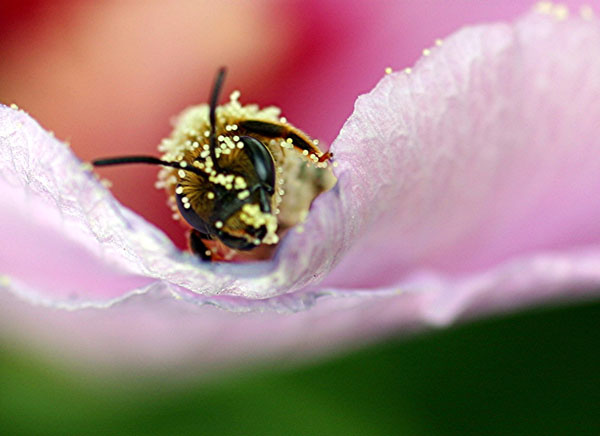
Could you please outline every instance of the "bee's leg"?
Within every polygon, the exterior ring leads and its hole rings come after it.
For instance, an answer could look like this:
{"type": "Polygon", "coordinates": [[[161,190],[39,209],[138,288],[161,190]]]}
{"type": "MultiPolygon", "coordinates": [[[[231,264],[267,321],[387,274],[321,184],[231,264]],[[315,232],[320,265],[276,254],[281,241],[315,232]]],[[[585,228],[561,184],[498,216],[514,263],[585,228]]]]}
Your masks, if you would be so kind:
{"type": "Polygon", "coordinates": [[[330,152],[324,153],[305,135],[295,129],[292,129],[284,125],[257,120],[245,120],[238,123],[241,127],[249,132],[255,133],[270,138],[282,138],[292,141],[292,145],[301,152],[305,150],[310,154],[313,154],[319,157],[319,162],[322,162],[331,158],[330,152]]]}
{"type": "Polygon", "coordinates": [[[203,240],[204,239],[210,239],[209,236],[194,229],[191,229],[188,233],[188,245],[191,252],[197,255],[204,261],[212,261],[212,252],[208,249],[203,240]]]}

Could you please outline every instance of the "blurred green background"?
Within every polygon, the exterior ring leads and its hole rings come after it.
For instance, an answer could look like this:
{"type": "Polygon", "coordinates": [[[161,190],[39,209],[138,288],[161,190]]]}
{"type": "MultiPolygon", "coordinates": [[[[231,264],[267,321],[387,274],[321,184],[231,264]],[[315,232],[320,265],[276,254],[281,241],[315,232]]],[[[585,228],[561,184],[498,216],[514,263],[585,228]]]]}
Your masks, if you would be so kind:
{"type": "Polygon", "coordinates": [[[579,305],[537,310],[390,341],[328,361],[284,370],[272,366],[245,370],[225,377],[175,384],[166,377],[132,381],[74,376],[57,367],[21,353],[3,353],[0,358],[0,433],[12,435],[114,434],[291,435],[455,435],[474,434],[531,435],[535,434],[600,435],[600,302],[579,305]]]}

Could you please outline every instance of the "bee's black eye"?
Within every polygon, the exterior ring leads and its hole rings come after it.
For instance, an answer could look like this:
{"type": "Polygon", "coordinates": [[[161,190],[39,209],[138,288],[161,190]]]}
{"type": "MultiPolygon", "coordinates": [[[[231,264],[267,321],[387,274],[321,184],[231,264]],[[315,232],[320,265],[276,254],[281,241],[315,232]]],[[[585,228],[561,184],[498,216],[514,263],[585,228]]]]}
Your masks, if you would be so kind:
{"type": "Polygon", "coordinates": [[[273,158],[271,154],[263,143],[252,137],[248,136],[244,136],[239,139],[244,145],[243,151],[244,151],[252,163],[258,178],[262,185],[267,189],[270,194],[274,193],[275,179],[275,168],[273,158]]]}
{"type": "Polygon", "coordinates": [[[199,216],[191,207],[188,201],[188,207],[186,207],[186,203],[183,202],[183,196],[179,194],[175,194],[176,199],[178,208],[181,215],[190,226],[202,233],[206,234],[210,233],[210,228],[206,222],[202,219],[199,216]]]}

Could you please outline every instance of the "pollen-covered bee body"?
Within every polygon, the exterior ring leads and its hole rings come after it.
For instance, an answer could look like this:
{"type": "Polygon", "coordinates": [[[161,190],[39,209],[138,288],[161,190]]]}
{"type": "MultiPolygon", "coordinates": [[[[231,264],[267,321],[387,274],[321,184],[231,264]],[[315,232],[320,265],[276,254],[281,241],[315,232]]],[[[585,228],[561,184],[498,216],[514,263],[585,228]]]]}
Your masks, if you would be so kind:
{"type": "Polygon", "coordinates": [[[183,217],[195,230],[190,242],[191,249],[205,251],[198,254],[206,258],[227,259],[235,256],[238,250],[256,252],[260,258],[269,250],[256,250],[258,246],[274,246],[285,231],[303,220],[314,198],[334,184],[334,178],[325,160],[328,156],[320,150],[316,142],[281,118],[279,109],[272,107],[260,109],[255,105],[242,106],[238,100],[240,92],[233,92],[230,102],[215,109],[215,148],[211,146],[210,110],[208,104],[189,108],[180,115],[170,137],[162,141],[159,147],[163,161],[179,163],[179,167],[165,167],[161,169],[157,186],[167,190],[169,204],[176,219],[183,217]],[[198,171],[188,171],[191,167],[198,171]]]}
{"type": "Polygon", "coordinates": [[[226,105],[216,106],[226,71],[223,67],[218,71],[209,104],[188,108],[178,118],[172,134],[160,144],[161,159],[151,156],[122,156],[99,159],[92,162],[94,166],[104,166],[139,163],[162,166],[156,186],[167,191],[169,204],[175,219],[182,219],[192,228],[189,232],[189,245],[191,250],[206,260],[258,259],[268,257],[284,232],[303,221],[314,198],[334,185],[335,179],[328,165],[331,155],[320,150],[318,143],[280,117],[280,109],[273,107],[261,109],[255,105],[242,106],[238,101],[239,92],[234,92],[226,105]]]}

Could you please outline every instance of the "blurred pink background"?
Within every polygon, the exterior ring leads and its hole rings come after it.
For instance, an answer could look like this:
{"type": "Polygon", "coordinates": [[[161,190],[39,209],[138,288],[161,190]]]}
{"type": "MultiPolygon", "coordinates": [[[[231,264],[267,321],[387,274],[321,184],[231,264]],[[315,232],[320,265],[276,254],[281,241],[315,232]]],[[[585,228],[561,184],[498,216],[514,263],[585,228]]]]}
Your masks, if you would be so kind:
{"type": "MultiPolygon", "coordinates": [[[[4,0],[0,6],[0,102],[7,104],[16,103],[62,139],[70,142],[73,149],[82,159],[119,154],[157,154],[156,146],[170,131],[170,119],[185,107],[206,101],[216,69],[223,64],[230,68],[222,101],[234,89],[242,90],[242,103],[279,106],[288,120],[314,137],[330,144],[352,111],[357,96],[370,90],[384,74],[385,68],[402,69],[413,64],[425,48],[464,25],[512,19],[536,3],[532,1],[475,2],[470,0],[357,1],[205,1],[191,0],[168,3],[160,1],[80,1],[4,0]]],[[[123,203],[163,229],[178,246],[185,246],[184,233],[180,224],[173,221],[163,192],[154,188],[157,169],[132,166],[127,168],[102,169],[99,173],[113,182],[113,192],[123,203]]],[[[565,2],[576,13],[582,1],[565,2]]]]}

